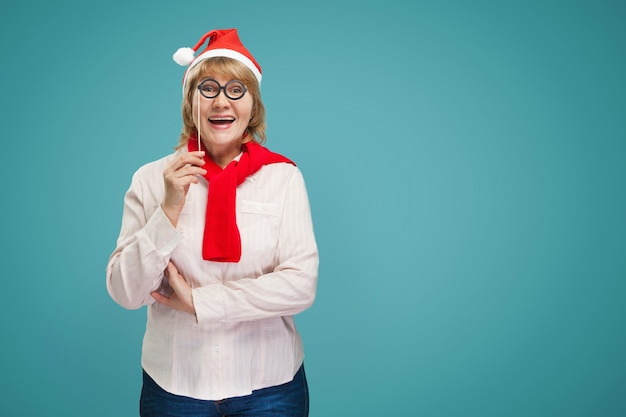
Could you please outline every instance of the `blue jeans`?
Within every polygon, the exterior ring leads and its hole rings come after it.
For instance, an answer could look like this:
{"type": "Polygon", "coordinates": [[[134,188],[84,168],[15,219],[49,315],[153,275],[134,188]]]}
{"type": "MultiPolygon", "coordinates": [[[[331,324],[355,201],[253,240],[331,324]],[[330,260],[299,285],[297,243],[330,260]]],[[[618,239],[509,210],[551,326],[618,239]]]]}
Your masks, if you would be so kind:
{"type": "Polygon", "coordinates": [[[172,394],[164,390],[144,371],[143,376],[143,384],[140,401],[140,417],[245,417],[249,416],[260,417],[307,417],[309,413],[309,399],[308,386],[303,365],[297,373],[292,381],[284,384],[253,391],[250,395],[225,399],[217,401],[201,400],[172,394]]]}

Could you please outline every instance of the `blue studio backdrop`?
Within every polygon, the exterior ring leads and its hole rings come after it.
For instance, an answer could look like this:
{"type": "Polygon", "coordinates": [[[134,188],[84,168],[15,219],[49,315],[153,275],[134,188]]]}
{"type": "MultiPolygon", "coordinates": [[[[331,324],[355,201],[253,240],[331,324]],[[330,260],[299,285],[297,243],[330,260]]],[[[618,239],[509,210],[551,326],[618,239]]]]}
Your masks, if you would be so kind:
{"type": "Polygon", "coordinates": [[[268,147],[295,160],[307,182],[321,258],[317,303],[296,319],[304,340],[311,396],[311,416],[617,417],[626,415],[626,42],[626,5],[620,1],[325,1],[213,2],[209,1],[5,1],[0,9],[2,153],[2,264],[0,416],[137,416],[141,380],[140,354],[146,310],[126,311],[110,300],[105,288],[105,267],[119,232],[124,194],[137,167],[169,153],[179,140],[182,69],[171,60],[176,48],[193,45],[208,29],[235,27],[264,70],[262,92],[268,113],[268,147]]]}

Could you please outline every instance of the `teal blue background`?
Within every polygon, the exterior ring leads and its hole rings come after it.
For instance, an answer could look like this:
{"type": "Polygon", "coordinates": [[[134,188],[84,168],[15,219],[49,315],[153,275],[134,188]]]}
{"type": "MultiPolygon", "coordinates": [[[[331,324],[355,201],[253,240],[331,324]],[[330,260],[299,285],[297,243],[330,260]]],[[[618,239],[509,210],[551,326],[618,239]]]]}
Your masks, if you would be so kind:
{"type": "Polygon", "coordinates": [[[626,416],[626,6],[620,1],[473,1],[295,2],[11,1],[0,6],[2,158],[2,263],[0,416],[135,416],[141,382],[140,353],[146,310],[126,311],[110,300],[105,288],[105,266],[120,227],[123,196],[137,167],[170,152],[178,137],[182,69],[170,59],[177,47],[191,46],[210,28],[238,27],[242,39],[264,68],[263,95],[268,111],[268,146],[296,160],[307,180],[321,258],[318,298],[314,306],[296,319],[304,338],[313,416],[626,416]]]}

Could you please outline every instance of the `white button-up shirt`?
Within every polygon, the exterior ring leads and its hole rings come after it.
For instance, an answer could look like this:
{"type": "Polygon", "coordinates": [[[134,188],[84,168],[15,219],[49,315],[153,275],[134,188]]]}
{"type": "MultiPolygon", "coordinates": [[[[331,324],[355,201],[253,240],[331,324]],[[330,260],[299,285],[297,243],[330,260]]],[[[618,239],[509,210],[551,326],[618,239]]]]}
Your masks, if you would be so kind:
{"type": "Polygon", "coordinates": [[[236,216],[242,244],[242,255],[239,263],[203,261],[201,252],[207,203],[208,183],[202,177],[199,184],[191,184],[176,229],[172,225],[160,207],[164,194],[163,171],[175,154],[142,166],[136,173],[126,194],[120,235],[107,267],[106,279],[108,292],[117,303],[128,309],[136,309],[148,304],[147,324],[142,349],[142,367],[167,392],[200,399],[215,400],[250,394],[253,390],[281,384],[291,380],[302,363],[304,354],[301,339],[295,327],[293,316],[311,306],[315,298],[318,266],[318,256],[305,184],[299,169],[291,164],[281,163],[266,165],[245,180],[237,189],[236,216]],[[157,289],[166,294],[171,293],[164,271],[170,259],[191,286],[196,316],[168,308],[155,302],[150,293],[157,289]]]}

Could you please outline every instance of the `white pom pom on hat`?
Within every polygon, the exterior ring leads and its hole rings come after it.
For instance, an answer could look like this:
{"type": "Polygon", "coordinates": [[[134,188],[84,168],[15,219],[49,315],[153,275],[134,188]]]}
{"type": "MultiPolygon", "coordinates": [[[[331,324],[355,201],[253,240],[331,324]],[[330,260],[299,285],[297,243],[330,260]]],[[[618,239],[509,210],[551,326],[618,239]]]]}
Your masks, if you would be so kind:
{"type": "Polygon", "coordinates": [[[182,66],[188,66],[183,79],[183,92],[189,70],[205,59],[221,56],[231,58],[239,61],[251,70],[260,84],[262,77],[261,68],[249,51],[245,48],[240,40],[236,28],[229,29],[213,30],[205,34],[193,48],[186,47],[180,48],[174,53],[173,58],[175,62],[182,66]],[[193,56],[202,46],[208,40],[207,47],[197,56],[193,56]]]}
{"type": "Polygon", "coordinates": [[[188,66],[193,61],[195,52],[192,48],[186,47],[182,47],[184,48],[180,48],[174,53],[173,58],[176,63],[182,66],[188,66]]]}

